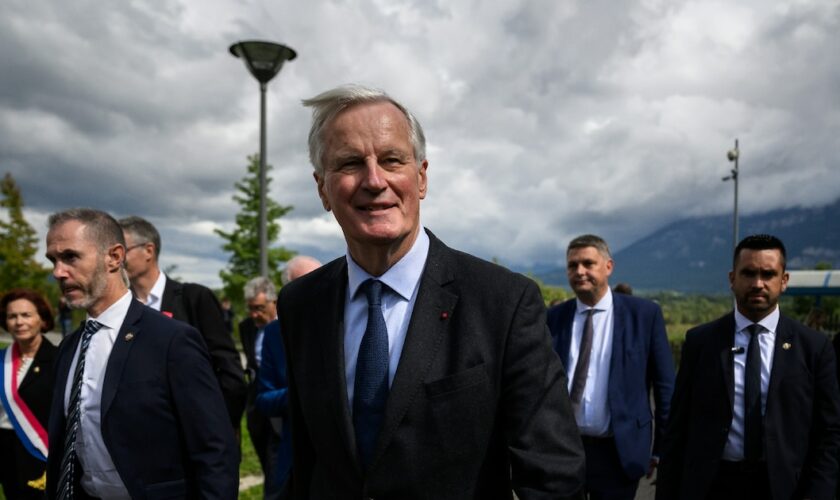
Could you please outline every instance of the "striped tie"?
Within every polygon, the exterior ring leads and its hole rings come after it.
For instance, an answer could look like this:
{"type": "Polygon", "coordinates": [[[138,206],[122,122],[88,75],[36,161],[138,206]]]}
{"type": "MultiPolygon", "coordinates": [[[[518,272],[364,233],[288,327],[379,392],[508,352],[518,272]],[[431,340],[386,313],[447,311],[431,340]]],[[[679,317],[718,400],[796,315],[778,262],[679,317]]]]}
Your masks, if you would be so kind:
{"type": "Polygon", "coordinates": [[[77,363],[73,377],[73,383],[67,408],[68,413],[66,421],[64,444],[61,462],[61,473],[58,485],[58,492],[57,499],[62,500],[71,500],[76,496],[74,491],[77,457],[75,447],[76,438],[80,422],[80,395],[82,386],[86,352],[89,346],[92,337],[103,325],[93,320],[89,320],[83,330],[77,363]]]}

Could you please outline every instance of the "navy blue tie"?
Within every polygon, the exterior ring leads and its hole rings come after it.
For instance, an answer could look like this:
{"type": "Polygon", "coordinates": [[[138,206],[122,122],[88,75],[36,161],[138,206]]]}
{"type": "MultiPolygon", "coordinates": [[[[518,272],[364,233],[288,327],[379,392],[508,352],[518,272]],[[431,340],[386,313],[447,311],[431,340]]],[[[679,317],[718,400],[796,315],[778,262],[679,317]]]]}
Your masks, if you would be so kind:
{"type": "Polygon", "coordinates": [[[750,336],[745,369],[745,415],[744,420],[745,434],[744,443],[745,459],[752,462],[760,460],[762,455],[763,420],[761,410],[761,367],[762,363],[759,336],[764,329],[758,324],[751,324],[746,330],[750,336]]]}
{"type": "Polygon", "coordinates": [[[80,424],[80,394],[82,386],[85,362],[85,356],[92,337],[103,325],[93,320],[88,320],[82,333],[77,362],[74,373],[67,409],[67,416],[65,427],[64,445],[61,460],[57,499],[62,500],[72,500],[75,496],[74,486],[77,478],[76,464],[78,459],[76,453],[75,446],[77,434],[80,424]]]}
{"type": "Polygon", "coordinates": [[[361,286],[368,299],[368,320],[357,359],[354,387],[353,417],[357,446],[364,467],[370,466],[377,438],[383,422],[388,392],[388,375],[389,357],[387,329],[381,306],[383,284],[379,280],[368,279],[361,286]]]}

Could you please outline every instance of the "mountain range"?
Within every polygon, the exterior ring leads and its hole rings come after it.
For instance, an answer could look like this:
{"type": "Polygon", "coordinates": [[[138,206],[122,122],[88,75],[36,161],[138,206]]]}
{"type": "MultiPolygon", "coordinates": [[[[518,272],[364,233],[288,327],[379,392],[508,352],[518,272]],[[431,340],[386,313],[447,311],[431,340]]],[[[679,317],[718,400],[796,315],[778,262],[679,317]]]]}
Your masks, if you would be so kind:
{"type": "MultiPolygon", "coordinates": [[[[614,253],[615,269],[610,279],[611,284],[627,282],[637,291],[650,291],[668,290],[693,293],[725,293],[729,290],[727,274],[732,265],[732,215],[720,215],[682,219],[672,223],[614,253]]],[[[739,239],[749,234],[768,233],[779,237],[786,244],[788,269],[812,269],[817,263],[827,263],[836,268],[840,267],[840,199],[830,204],[814,208],[789,208],[741,217],[739,223],[739,239]]],[[[564,267],[535,266],[527,272],[548,284],[568,287],[564,267]]]]}

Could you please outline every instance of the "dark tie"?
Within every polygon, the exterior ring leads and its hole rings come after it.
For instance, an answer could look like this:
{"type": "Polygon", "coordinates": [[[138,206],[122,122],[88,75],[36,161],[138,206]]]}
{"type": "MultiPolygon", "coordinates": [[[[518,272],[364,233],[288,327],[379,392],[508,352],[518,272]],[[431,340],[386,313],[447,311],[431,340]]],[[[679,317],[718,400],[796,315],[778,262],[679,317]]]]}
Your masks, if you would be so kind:
{"type": "Polygon", "coordinates": [[[587,310],[587,316],[584,324],[577,364],[574,372],[572,386],[570,393],[570,398],[573,404],[578,404],[581,402],[583,393],[586,383],[591,354],[593,338],[593,322],[592,318],[595,310],[591,308],[587,310]]]}
{"type": "Polygon", "coordinates": [[[77,456],[75,450],[76,438],[80,423],[80,394],[82,386],[86,352],[88,348],[92,337],[103,325],[90,319],[86,324],[81,337],[78,359],[74,373],[70,396],[67,409],[68,413],[66,421],[63,451],[61,459],[61,472],[58,484],[58,492],[57,499],[62,500],[72,500],[76,495],[75,488],[77,456]]]}
{"type": "Polygon", "coordinates": [[[357,359],[354,387],[353,416],[358,451],[365,467],[370,465],[376,441],[383,421],[388,392],[388,372],[389,358],[387,329],[381,306],[381,298],[383,285],[379,280],[368,279],[361,286],[367,296],[368,304],[368,320],[357,359]]]}
{"type": "Polygon", "coordinates": [[[747,352],[745,375],[745,383],[744,452],[746,461],[759,461],[762,456],[763,421],[761,411],[761,353],[759,337],[763,329],[759,324],[752,324],[747,329],[750,339],[747,352]]]}

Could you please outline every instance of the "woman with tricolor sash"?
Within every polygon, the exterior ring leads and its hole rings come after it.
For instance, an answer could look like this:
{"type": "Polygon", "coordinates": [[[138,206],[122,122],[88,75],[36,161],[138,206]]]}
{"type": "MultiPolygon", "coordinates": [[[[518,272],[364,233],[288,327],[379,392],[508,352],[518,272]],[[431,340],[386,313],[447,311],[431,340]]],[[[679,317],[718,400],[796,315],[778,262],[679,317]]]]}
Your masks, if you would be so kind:
{"type": "Polygon", "coordinates": [[[0,317],[6,330],[12,335],[13,343],[0,351],[2,366],[0,375],[0,479],[6,499],[44,499],[46,460],[48,449],[47,425],[54,384],[53,360],[57,350],[42,334],[54,328],[53,316],[48,304],[39,293],[25,289],[16,289],[8,292],[0,300],[0,317]]]}

